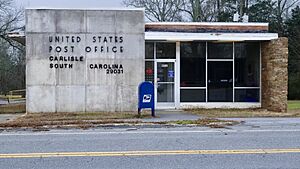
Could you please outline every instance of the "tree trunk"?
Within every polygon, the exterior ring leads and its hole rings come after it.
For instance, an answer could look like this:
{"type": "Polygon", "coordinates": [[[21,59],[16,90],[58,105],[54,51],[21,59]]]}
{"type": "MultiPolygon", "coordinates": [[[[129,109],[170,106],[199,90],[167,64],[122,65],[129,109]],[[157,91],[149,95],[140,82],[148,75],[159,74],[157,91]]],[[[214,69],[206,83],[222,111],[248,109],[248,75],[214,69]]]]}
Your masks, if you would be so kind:
{"type": "Polygon", "coordinates": [[[240,11],[239,11],[241,18],[243,16],[244,12],[244,5],[245,7],[244,3],[245,1],[244,0],[240,0],[240,4],[239,8],[240,6],[240,11]]]}

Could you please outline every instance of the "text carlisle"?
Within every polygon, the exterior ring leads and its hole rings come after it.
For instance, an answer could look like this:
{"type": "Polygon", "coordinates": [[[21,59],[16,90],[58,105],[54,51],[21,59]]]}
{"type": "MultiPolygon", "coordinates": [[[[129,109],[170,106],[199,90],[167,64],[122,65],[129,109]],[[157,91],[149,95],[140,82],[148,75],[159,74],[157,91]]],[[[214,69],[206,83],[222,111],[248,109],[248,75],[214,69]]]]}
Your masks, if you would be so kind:
{"type": "Polygon", "coordinates": [[[51,61],[70,61],[75,62],[76,60],[76,62],[80,61],[84,61],[84,57],[82,56],[50,56],[49,59],[51,61]]]}

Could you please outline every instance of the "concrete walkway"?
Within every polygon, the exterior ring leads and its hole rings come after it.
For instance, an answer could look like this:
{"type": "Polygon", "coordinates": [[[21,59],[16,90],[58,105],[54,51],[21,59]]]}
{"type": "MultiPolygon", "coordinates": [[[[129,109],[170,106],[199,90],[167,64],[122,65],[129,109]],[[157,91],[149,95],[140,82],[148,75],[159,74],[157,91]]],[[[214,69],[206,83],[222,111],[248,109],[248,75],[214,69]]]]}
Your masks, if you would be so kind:
{"type": "Polygon", "coordinates": [[[23,113],[18,113],[16,114],[0,114],[0,123],[3,122],[14,119],[23,115],[23,113]]]}
{"type": "Polygon", "coordinates": [[[149,118],[139,119],[140,120],[143,122],[162,122],[169,121],[186,120],[196,120],[200,118],[202,118],[201,117],[197,115],[189,114],[186,112],[182,110],[157,110],[156,113],[156,117],[149,118]]]}
{"type": "Polygon", "coordinates": [[[9,103],[8,102],[7,100],[0,99],[0,105],[4,105],[9,103]]]}

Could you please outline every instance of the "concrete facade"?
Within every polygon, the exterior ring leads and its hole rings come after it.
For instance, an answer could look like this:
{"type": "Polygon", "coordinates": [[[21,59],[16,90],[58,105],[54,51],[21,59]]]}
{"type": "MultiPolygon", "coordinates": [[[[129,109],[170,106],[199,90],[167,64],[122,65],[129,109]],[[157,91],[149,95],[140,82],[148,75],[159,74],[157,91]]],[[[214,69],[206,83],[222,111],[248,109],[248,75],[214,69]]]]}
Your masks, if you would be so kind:
{"type": "Polygon", "coordinates": [[[275,40],[270,40],[272,41],[262,43],[262,84],[261,88],[262,92],[262,107],[271,111],[282,112],[287,112],[287,104],[288,82],[288,39],[283,37],[275,40]]]}
{"type": "Polygon", "coordinates": [[[139,83],[144,80],[144,47],[144,10],[89,10],[43,9],[26,9],[26,64],[27,112],[33,113],[40,112],[87,112],[110,111],[133,111],[137,110],[137,92],[139,83]]]}

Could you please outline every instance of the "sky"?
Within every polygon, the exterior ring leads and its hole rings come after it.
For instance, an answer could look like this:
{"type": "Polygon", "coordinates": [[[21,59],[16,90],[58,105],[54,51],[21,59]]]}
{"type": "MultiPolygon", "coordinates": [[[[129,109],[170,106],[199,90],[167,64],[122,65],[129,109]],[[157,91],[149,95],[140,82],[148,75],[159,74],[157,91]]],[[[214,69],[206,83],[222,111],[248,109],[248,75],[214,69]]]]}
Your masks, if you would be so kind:
{"type": "Polygon", "coordinates": [[[116,8],[123,7],[122,2],[122,0],[13,0],[15,1],[17,6],[20,6],[26,8],[36,8],[43,7],[52,8],[50,7],[57,8],[116,8]]]}

